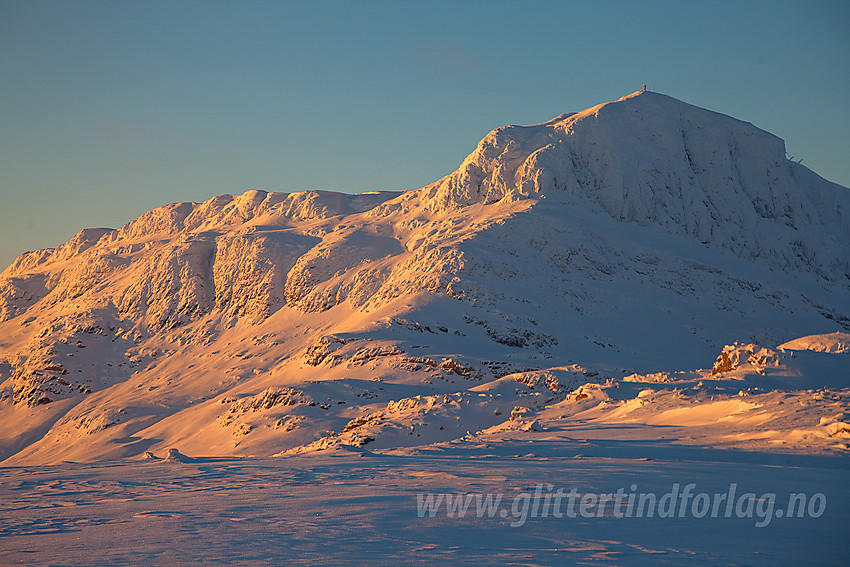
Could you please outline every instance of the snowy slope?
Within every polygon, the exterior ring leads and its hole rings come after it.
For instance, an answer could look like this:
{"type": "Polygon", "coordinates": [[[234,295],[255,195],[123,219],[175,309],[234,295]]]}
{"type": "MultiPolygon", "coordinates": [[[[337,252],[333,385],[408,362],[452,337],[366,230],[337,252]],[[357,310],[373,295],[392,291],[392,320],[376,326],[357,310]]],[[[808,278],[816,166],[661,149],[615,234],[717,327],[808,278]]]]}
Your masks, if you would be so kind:
{"type": "Polygon", "coordinates": [[[384,450],[496,435],[531,435],[538,427],[573,431],[578,422],[604,424],[625,418],[638,435],[653,435],[658,424],[677,428],[683,443],[817,453],[846,451],[843,411],[847,413],[847,356],[837,338],[782,344],[800,337],[850,329],[850,192],[786,159],[783,141],[751,125],[659,94],[642,92],[535,126],[499,128],[487,135],[454,173],[417,191],[360,194],[251,192],[156,208],[119,230],[87,229],[59,248],[24,254],[0,275],[0,454],[6,465],[138,456],[175,447],[190,455],[288,455],[363,444],[384,450]],[[764,360],[713,374],[709,368],[726,344],[736,341],[769,351],[764,360]]]}
{"type": "Polygon", "coordinates": [[[651,92],[638,92],[618,100],[534,126],[498,128],[486,136],[458,170],[432,186],[431,195],[438,208],[529,197],[554,197],[568,204],[593,205],[621,222],[662,226],[667,232],[688,237],[780,269],[813,270],[826,278],[847,276],[850,266],[842,247],[850,230],[847,211],[850,199],[843,188],[816,178],[804,167],[786,159],[784,141],[749,124],[651,92]]]}

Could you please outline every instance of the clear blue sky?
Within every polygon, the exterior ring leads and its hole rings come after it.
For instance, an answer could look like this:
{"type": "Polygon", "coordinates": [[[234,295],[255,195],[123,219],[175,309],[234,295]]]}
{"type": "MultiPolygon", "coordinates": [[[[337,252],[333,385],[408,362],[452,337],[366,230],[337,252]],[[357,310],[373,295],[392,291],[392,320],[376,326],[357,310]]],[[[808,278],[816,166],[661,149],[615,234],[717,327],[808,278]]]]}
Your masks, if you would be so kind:
{"type": "Polygon", "coordinates": [[[455,169],[486,132],[499,125],[536,123],[634,92],[644,83],[676,98],[749,121],[785,139],[789,152],[827,179],[850,186],[850,1],[742,1],[468,2],[344,1],[287,2],[0,0],[0,262],[5,267],[22,251],[59,245],[83,227],[118,227],[154,206],[258,188],[273,191],[328,189],[346,192],[418,188],[455,169]]]}

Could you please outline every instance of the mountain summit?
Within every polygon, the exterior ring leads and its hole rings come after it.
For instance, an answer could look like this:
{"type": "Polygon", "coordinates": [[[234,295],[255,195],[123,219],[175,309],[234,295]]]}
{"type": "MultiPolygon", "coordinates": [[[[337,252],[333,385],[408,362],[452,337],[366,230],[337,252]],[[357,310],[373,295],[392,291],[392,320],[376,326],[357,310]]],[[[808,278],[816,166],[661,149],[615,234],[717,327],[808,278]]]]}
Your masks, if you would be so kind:
{"type": "MultiPolygon", "coordinates": [[[[23,254],[0,275],[0,456],[19,462],[130,456],[180,443],[180,449],[206,454],[266,454],[317,446],[375,441],[369,425],[414,411],[441,413],[453,425],[436,437],[450,440],[469,416],[458,409],[473,396],[476,428],[503,423],[518,395],[561,394],[593,377],[615,382],[628,374],[710,365],[727,342],[738,340],[772,347],[801,336],[850,329],[850,192],[786,158],[784,141],[747,123],[652,92],[640,92],[534,126],[508,126],[491,131],[455,172],[417,191],[347,195],[330,192],[276,193],[256,191],[158,207],[119,229],[85,229],[60,247],[23,254]],[[522,386],[501,397],[505,377],[522,386]]],[[[411,443],[403,427],[383,443],[411,443]]]]}
{"type": "Polygon", "coordinates": [[[808,169],[787,159],[784,141],[747,123],[652,92],[639,91],[611,103],[602,104],[578,113],[565,114],[540,125],[501,127],[488,134],[458,170],[432,186],[429,195],[440,208],[511,199],[553,197],[563,202],[599,208],[616,220],[663,227],[666,231],[728,250],[747,259],[765,261],[781,269],[813,269],[826,279],[833,276],[845,279],[850,271],[845,245],[850,229],[847,190],[814,177],[808,169]]]}

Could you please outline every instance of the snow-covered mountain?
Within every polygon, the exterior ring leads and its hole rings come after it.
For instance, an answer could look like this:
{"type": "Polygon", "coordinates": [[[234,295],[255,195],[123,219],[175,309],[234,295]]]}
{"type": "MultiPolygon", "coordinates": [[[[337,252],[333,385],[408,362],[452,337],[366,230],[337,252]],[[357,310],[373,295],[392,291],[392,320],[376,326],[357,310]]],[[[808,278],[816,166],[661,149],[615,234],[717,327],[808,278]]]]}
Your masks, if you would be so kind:
{"type": "MultiPolygon", "coordinates": [[[[118,230],[86,229],[60,247],[23,254],[0,277],[0,458],[12,463],[132,456],[176,446],[187,453],[272,455],[348,444],[388,448],[446,441],[484,432],[532,431],[542,419],[558,425],[571,414],[594,410],[593,419],[621,419],[653,397],[623,384],[679,384],[654,396],[665,401],[647,423],[685,403],[705,402],[670,393],[684,384],[701,391],[710,380],[712,403],[738,400],[698,413],[705,416],[752,411],[767,404],[779,413],[786,393],[755,404],[739,403],[742,379],[788,392],[829,387],[842,393],[787,421],[788,432],[810,426],[799,421],[824,417],[808,438],[794,437],[789,447],[839,448],[847,391],[846,332],[850,326],[850,192],[786,158],[783,141],[753,125],[652,92],[640,92],[535,126],[498,128],[486,136],[455,172],[419,190],[348,195],[329,192],[271,193],[260,191],[156,208],[118,230]],[[786,378],[818,367],[820,383],[786,378]],[[784,345],[786,341],[829,332],[839,335],[784,345]]],[[[740,444],[760,439],[754,420],[743,420],[740,444]]]]}

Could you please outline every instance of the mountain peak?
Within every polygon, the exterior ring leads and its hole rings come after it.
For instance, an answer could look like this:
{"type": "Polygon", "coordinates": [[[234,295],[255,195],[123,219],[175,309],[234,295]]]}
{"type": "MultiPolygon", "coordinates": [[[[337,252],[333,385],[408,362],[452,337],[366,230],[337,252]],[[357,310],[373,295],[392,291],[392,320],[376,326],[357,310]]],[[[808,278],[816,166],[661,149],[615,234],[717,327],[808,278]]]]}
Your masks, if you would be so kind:
{"type": "Polygon", "coordinates": [[[746,258],[769,258],[775,265],[807,265],[824,272],[849,272],[847,258],[835,240],[836,235],[846,236],[850,230],[848,191],[813,176],[807,169],[787,159],[783,140],[750,124],[655,92],[637,91],[616,101],[600,104],[577,113],[563,114],[539,125],[499,127],[484,137],[456,171],[425,189],[434,209],[450,209],[478,203],[547,198],[599,208],[618,221],[663,227],[669,233],[697,238],[702,243],[729,249],[746,258]]]}
{"type": "MultiPolygon", "coordinates": [[[[773,346],[797,337],[850,326],[849,192],[785,158],[783,142],[753,125],[655,93],[641,92],[531,126],[507,126],[490,131],[454,173],[419,190],[348,195],[326,191],[279,193],[256,191],[158,207],[119,229],[85,229],[61,247],[25,254],[0,275],[0,423],[10,433],[0,447],[0,460],[17,452],[18,461],[136,455],[159,442],[199,452],[270,454],[338,443],[363,444],[374,438],[383,416],[458,406],[489,391],[508,406],[486,407],[486,427],[509,419],[495,417],[528,400],[525,390],[562,395],[592,376],[621,377],[623,369],[656,372],[673,364],[709,364],[731,339],[773,346]]],[[[730,368],[761,350],[735,347],[727,356],[730,368]]],[[[458,425],[450,415],[451,428],[431,428],[450,439],[458,425]]],[[[408,427],[399,439],[414,442],[408,427]]]]}

